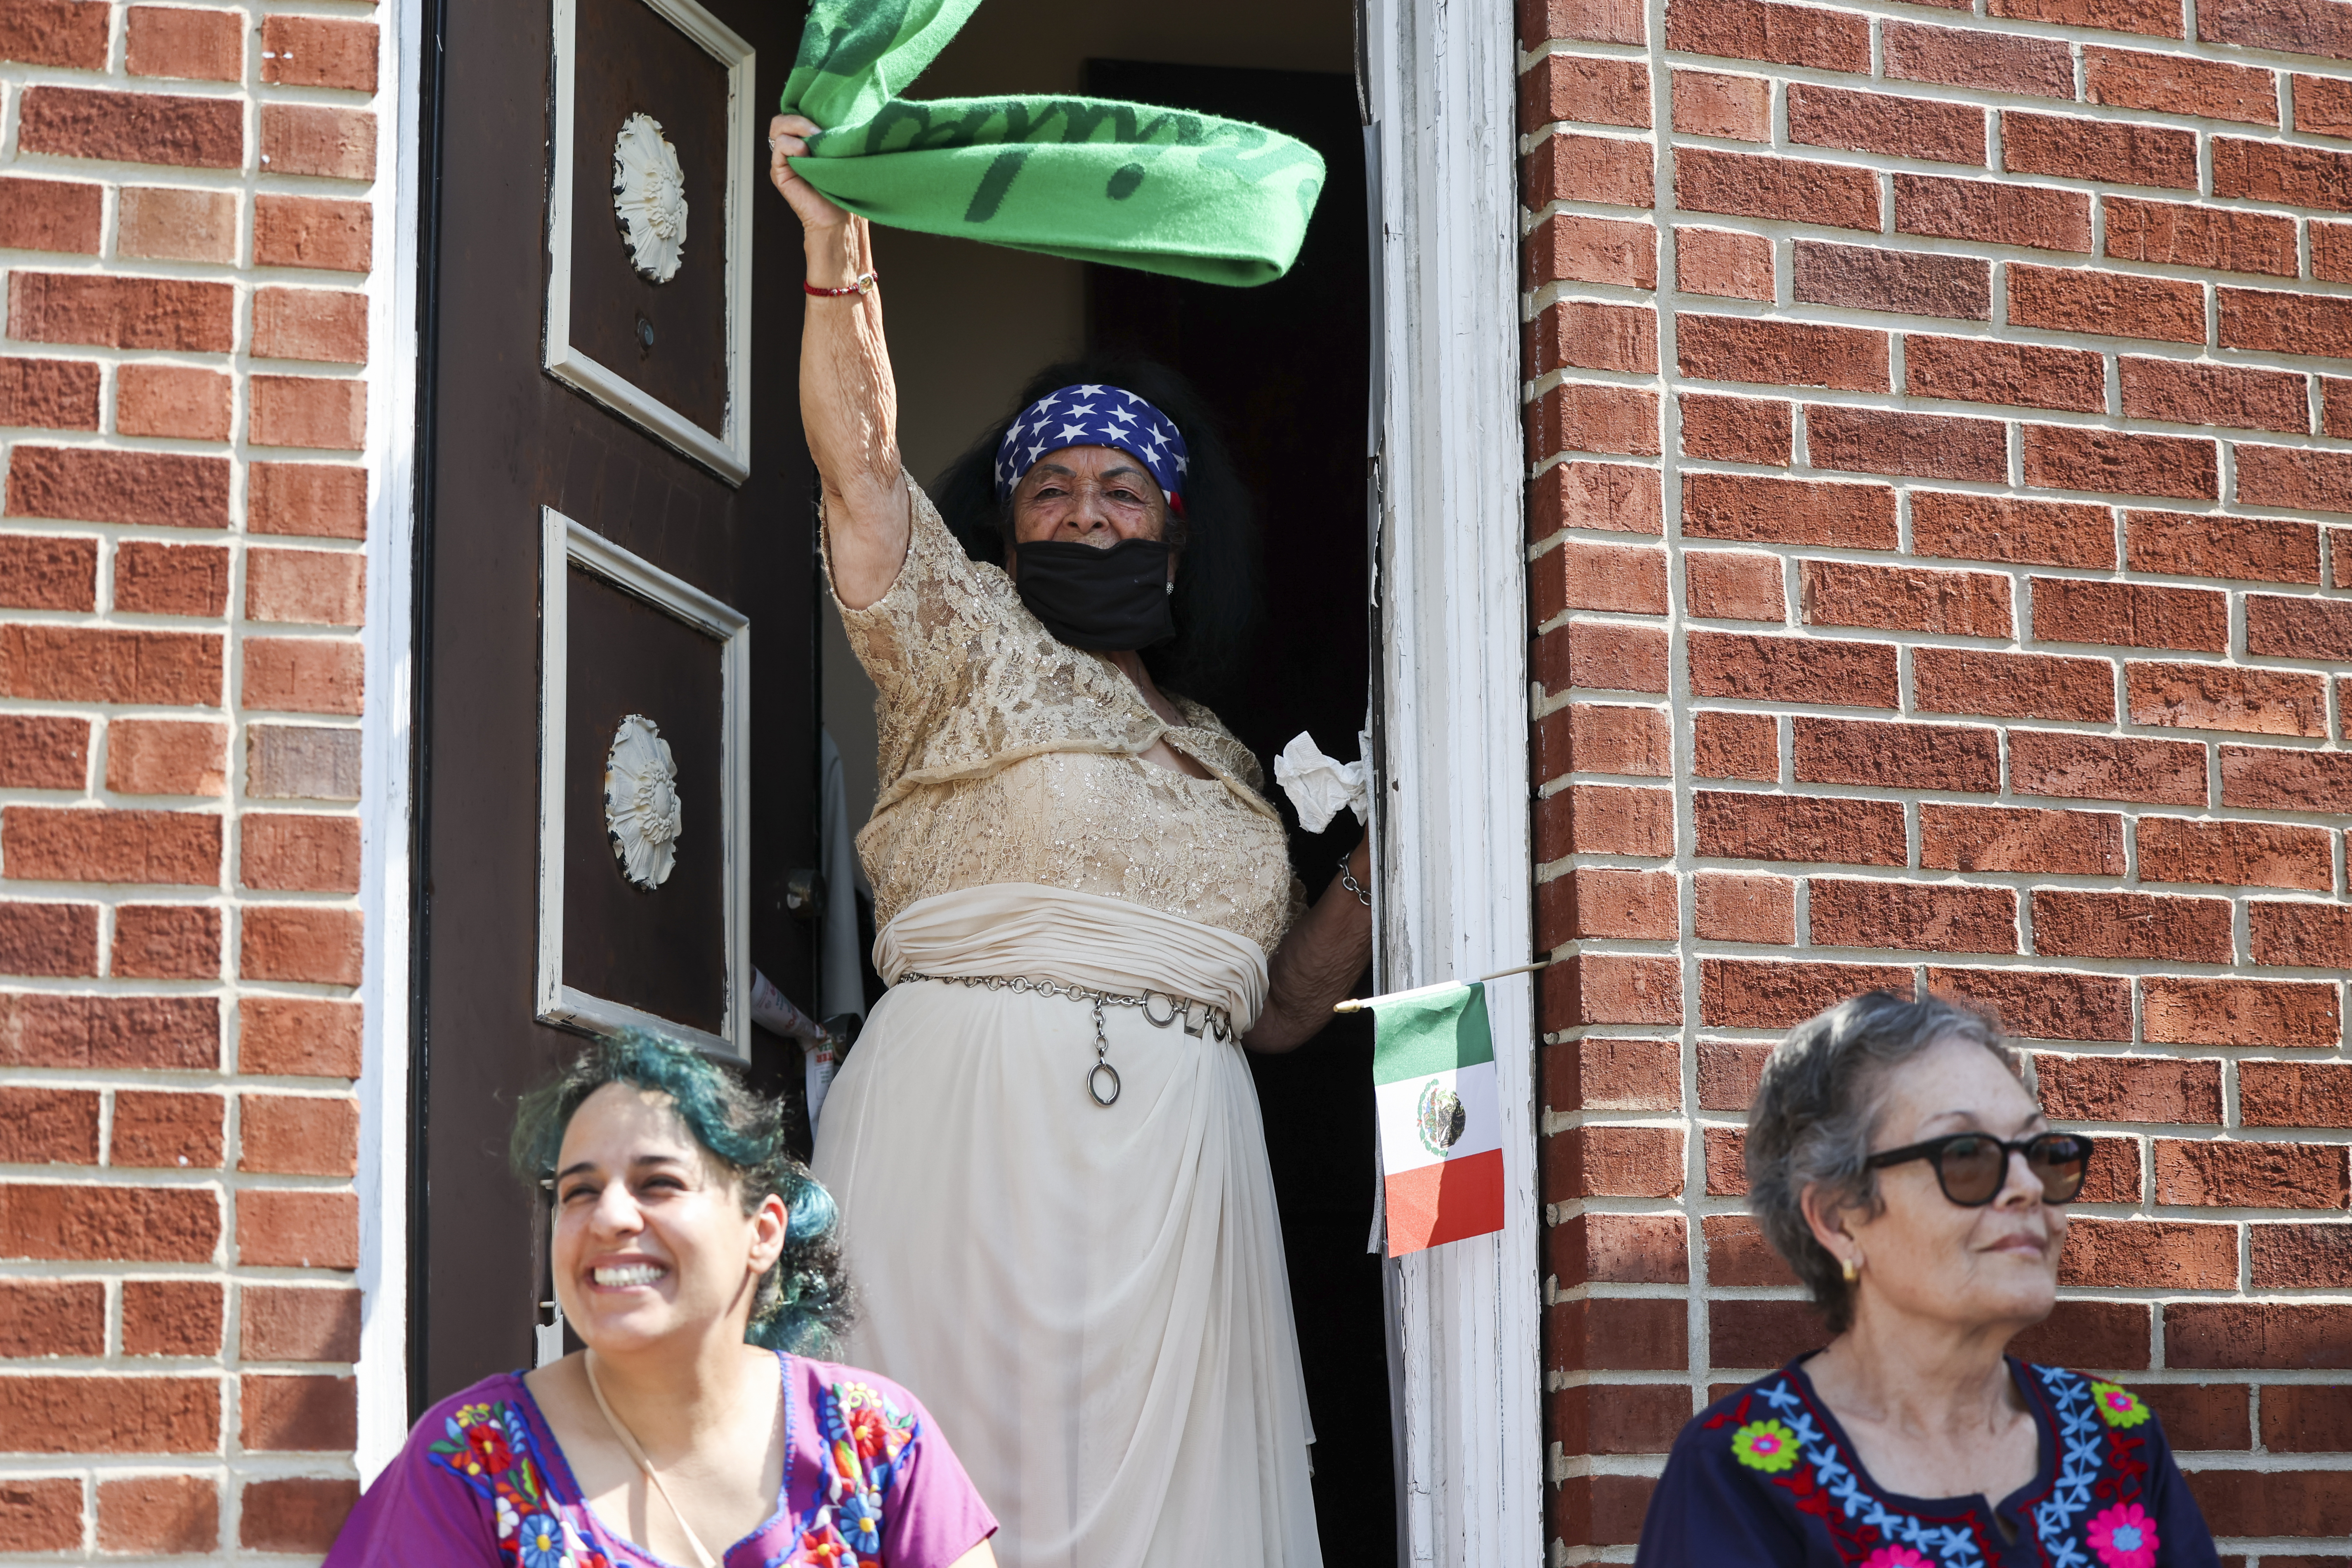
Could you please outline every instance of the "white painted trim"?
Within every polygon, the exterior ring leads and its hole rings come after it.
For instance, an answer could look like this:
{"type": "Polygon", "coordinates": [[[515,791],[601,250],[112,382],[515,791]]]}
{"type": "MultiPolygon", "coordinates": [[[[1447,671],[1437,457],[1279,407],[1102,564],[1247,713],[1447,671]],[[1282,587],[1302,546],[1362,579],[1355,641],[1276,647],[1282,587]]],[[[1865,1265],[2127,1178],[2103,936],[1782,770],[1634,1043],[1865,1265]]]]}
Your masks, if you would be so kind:
{"type": "Polygon", "coordinates": [[[588,395],[728,481],[740,486],[751,470],[749,429],[751,233],[754,140],[751,124],[754,60],[751,46],[693,0],[642,0],[729,69],[728,163],[724,215],[727,318],[728,395],[723,430],[714,434],[589,356],[568,341],[571,306],[576,0],[554,0],[551,71],[554,89],[554,141],[548,216],[549,277],[543,338],[542,365],[551,375],[588,395]]]}
{"type": "Polygon", "coordinates": [[[539,769],[540,830],[535,992],[539,1020],[595,1035],[634,1026],[657,1028],[731,1060],[750,1061],[748,697],[751,635],[748,616],[683,580],[605,539],[551,507],[542,507],[541,565],[541,709],[539,769]],[[721,665],[721,853],[724,858],[726,1000],[720,1030],[715,1035],[583,992],[562,983],[565,816],[562,769],[567,740],[568,568],[576,563],[719,642],[721,665]]]}
{"type": "MultiPolygon", "coordinates": [[[[1417,985],[1527,963],[1532,937],[1528,773],[1527,646],[1517,265],[1514,22],[1508,0],[1364,0],[1367,85],[1379,150],[1380,549],[1385,784],[1379,862],[1383,988],[1417,985]]],[[[1488,1000],[1502,1101],[1508,1223],[1503,1232],[1417,1253],[1389,1265],[1401,1478],[1402,1563],[1459,1568],[1537,1568],[1545,1542],[1534,1018],[1530,979],[1520,975],[1489,984],[1488,1000]]]]}
{"type": "Polygon", "coordinates": [[[379,140],[369,310],[368,415],[363,460],[368,475],[362,746],[361,908],[365,911],[362,982],[363,1024],[357,1178],[362,1303],[354,1462],[364,1484],[393,1460],[408,1435],[407,1307],[411,922],[411,782],[415,659],[413,635],[416,473],[420,175],[424,131],[419,112],[426,0],[387,0],[382,21],[376,120],[388,132],[379,140]]]}

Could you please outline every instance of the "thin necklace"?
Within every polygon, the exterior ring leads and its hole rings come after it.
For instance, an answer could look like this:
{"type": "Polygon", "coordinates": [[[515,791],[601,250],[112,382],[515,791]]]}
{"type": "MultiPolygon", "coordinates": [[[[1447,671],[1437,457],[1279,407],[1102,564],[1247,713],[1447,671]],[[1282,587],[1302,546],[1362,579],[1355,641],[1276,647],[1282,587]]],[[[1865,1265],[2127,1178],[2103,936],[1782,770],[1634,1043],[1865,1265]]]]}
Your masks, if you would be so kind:
{"type": "Polygon", "coordinates": [[[593,1367],[593,1351],[583,1352],[583,1365],[598,1408],[621,1444],[670,1510],[701,1568],[719,1568],[719,1564],[702,1543],[636,1440],[613,1410],[601,1387],[593,1367]]]}

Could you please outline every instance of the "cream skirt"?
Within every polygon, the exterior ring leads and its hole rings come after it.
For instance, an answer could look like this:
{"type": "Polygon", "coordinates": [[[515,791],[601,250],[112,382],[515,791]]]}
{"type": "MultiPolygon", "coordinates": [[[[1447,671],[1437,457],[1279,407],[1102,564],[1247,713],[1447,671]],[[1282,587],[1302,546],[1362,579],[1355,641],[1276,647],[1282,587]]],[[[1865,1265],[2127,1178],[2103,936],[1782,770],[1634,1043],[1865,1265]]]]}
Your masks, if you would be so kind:
{"type": "MultiPolygon", "coordinates": [[[[1123,1087],[1109,1109],[1089,1100],[1086,1078],[1096,1058],[1092,1007],[1068,999],[914,981],[894,985],[875,1010],[825,1102],[814,1165],[841,1207],[846,1255],[863,1307],[842,1359],[897,1380],[923,1402],[1002,1524],[994,1552],[1007,1568],[1318,1568],[1307,1447],[1312,1442],[1260,1113],[1241,1045],[1149,1024],[1136,1008],[1105,1007],[1108,1056],[1123,1087]]],[[[877,942],[881,973],[1024,976],[1122,993],[1171,992],[1224,1006],[1244,1030],[1265,1001],[1265,957],[1247,938],[1120,900],[1026,884],[999,884],[928,898],[904,909],[877,942]]]]}

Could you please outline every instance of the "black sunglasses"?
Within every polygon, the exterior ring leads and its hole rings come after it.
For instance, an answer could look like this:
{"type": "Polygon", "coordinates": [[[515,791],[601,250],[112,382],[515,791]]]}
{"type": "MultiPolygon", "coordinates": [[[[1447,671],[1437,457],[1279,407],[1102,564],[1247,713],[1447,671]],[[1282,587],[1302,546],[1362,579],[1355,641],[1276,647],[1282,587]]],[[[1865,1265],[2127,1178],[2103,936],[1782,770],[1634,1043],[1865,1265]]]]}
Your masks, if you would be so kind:
{"type": "Polygon", "coordinates": [[[1981,1206],[1991,1203],[2005,1186],[2011,1154],[2022,1152],[2032,1174],[2042,1183],[2043,1203],[2057,1205],[2074,1201],[2084,1186],[2094,1146],[2089,1137],[2047,1131],[2019,1141],[2004,1141],[1981,1132],[1959,1132],[1878,1153],[1866,1160],[1867,1168],[1877,1169],[1924,1159],[1933,1163],[1941,1189],[1947,1199],[1961,1206],[1981,1206]]]}

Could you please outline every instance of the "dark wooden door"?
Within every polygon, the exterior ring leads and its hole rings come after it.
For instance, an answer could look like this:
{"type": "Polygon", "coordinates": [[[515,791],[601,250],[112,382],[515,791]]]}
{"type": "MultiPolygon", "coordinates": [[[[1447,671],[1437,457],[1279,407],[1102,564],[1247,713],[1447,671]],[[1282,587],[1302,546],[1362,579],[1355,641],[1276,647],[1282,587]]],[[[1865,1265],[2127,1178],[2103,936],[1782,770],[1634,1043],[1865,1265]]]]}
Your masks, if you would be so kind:
{"type": "MultiPolygon", "coordinates": [[[[1369,689],[1366,421],[1370,299],[1362,145],[1354,79],[1343,75],[1098,60],[1087,63],[1087,92],[1253,121],[1303,139],[1325,156],[1328,180],[1297,264],[1282,280],[1241,290],[1099,266],[1087,268],[1089,345],[1149,355],[1186,374],[1214,410],[1258,511],[1269,612],[1244,678],[1228,692],[1201,693],[1270,772],[1274,752],[1305,729],[1333,756],[1352,760],[1369,689]]],[[[1370,1016],[1341,1016],[1294,1054],[1250,1058],[1267,1135],[1317,1443],[1314,1487],[1324,1557],[1335,1564],[1397,1560],[1381,1261],[1367,1252],[1375,1169],[1370,1016]]],[[[1294,865],[1312,893],[1320,893],[1361,831],[1345,811],[1322,835],[1304,834],[1284,801],[1294,865]]]]}
{"type": "MultiPolygon", "coordinates": [[[[811,473],[794,400],[800,310],[798,226],[764,184],[764,127],[798,41],[798,6],[708,0],[709,10],[754,51],[738,84],[749,101],[733,124],[690,39],[642,0],[578,0],[560,7],[575,34],[569,340],[653,399],[723,435],[730,396],[749,470],[740,485],[542,366],[558,107],[550,3],[443,5],[437,20],[427,218],[417,679],[418,814],[410,1257],[411,1404],[421,1406],[487,1373],[530,1364],[545,1268],[541,1205],[507,1174],[505,1146],[518,1093],[551,1074],[582,1039],[541,1021],[535,982],[541,917],[542,509],[748,620],[747,695],[748,842],[724,847],[748,868],[748,936],[730,956],[714,925],[724,805],[712,769],[722,700],[712,641],[639,594],[569,568],[550,578],[569,625],[562,906],[574,983],[633,995],[646,1011],[716,1031],[724,1017],[723,980],[739,954],[802,997],[812,976],[808,931],[783,910],[786,874],[814,860],[817,726],[811,473]],[[653,892],[630,884],[603,842],[599,768],[622,711],[668,712],[660,731],[676,747],[683,818],[673,878],[653,892]],[[642,276],[609,195],[617,119],[635,108],[650,112],[676,150],[687,216],[681,269],[664,283],[642,276]],[[751,254],[735,308],[749,310],[748,375],[729,387],[723,323],[728,161],[741,135],[757,147],[742,197],[751,254]]],[[[781,1043],[755,1037],[754,1071],[781,1079],[781,1043]]]]}

